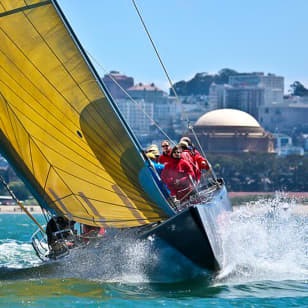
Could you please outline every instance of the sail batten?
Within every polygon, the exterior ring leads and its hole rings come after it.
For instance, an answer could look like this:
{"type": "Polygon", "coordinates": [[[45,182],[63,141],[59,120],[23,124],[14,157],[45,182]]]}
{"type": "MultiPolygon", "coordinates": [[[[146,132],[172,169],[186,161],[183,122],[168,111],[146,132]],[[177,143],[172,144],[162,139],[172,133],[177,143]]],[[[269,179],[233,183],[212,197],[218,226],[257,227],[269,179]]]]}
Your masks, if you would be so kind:
{"type": "Polygon", "coordinates": [[[16,0],[0,0],[0,133],[2,137],[0,143],[2,150],[43,206],[77,221],[97,226],[124,227],[132,227],[154,222],[165,218],[173,213],[158,187],[142,155],[139,145],[116,106],[100,81],[96,72],[70,28],[55,1],[32,0],[28,5],[31,9],[24,10],[25,2],[16,0]],[[5,13],[13,10],[20,10],[10,14],[5,13]]]}

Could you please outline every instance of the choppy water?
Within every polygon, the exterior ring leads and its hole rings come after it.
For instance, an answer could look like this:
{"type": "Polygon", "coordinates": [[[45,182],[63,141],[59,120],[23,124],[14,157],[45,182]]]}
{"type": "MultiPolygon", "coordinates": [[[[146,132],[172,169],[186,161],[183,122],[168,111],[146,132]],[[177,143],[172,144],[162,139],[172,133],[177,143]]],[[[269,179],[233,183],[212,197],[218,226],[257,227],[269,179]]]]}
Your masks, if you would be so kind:
{"type": "Polygon", "coordinates": [[[56,263],[44,264],[38,259],[32,249],[29,239],[36,228],[25,215],[0,215],[0,306],[5,307],[155,307],[159,306],[178,307],[308,307],[308,217],[294,214],[292,201],[278,197],[273,201],[261,201],[237,209],[221,221],[221,232],[223,240],[224,264],[223,270],[215,274],[202,271],[174,251],[166,249],[159,253],[153,250],[152,242],[136,243],[128,239],[105,244],[104,251],[77,251],[66,259],[56,263]]]}

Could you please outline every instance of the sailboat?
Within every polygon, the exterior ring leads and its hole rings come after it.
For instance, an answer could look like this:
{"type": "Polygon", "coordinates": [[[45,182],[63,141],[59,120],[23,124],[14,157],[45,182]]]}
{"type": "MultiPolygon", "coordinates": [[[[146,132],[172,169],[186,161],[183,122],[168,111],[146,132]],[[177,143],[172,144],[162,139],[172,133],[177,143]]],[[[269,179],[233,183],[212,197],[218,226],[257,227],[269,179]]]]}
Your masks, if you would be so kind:
{"type": "MultiPolygon", "coordinates": [[[[199,202],[187,205],[179,210],[166,197],[157,183],[160,179],[151,171],[149,162],[140,144],[123,117],[70,26],[56,0],[0,0],[0,145],[1,151],[37,200],[47,218],[60,216],[83,225],[107,229],[138,230],[137,235],[140,240],[150,237],[158,237],[200,267],[212,270],[221,267],[221,247],[219,239],[219,220],[231,207],[223,181],[213,181],[211,185],[198,190],[199,202]]],[[[38,254],[42,255],[43,244],[35,235],[33,245],[38,254]]]]}

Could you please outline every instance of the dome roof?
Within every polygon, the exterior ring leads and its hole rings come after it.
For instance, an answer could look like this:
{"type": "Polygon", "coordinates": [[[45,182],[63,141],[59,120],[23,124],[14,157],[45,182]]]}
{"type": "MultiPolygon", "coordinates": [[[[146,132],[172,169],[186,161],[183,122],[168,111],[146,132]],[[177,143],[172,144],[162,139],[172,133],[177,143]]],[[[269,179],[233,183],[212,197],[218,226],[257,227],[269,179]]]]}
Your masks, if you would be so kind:
{"type": "Polygon", "coordinates": [[[249,114],[245,112],[239,110],[231,109],[217,109],[206,113],[202,116],[196,121],[195,126],[199,127],[202,126],[228,126],[237,127],[241,126],[246,127],[256,127],[261,128],[261,127],[257,120],[249,114]]]}

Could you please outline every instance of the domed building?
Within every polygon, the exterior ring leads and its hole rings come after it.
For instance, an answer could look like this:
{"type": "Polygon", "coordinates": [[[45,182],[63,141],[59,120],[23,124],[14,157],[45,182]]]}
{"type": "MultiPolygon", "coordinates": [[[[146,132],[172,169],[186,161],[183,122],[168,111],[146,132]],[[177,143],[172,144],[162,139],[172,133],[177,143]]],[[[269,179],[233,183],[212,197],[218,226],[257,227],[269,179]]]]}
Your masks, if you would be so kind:
{"type": "MultiPolygon", "coordinates": [[[[273,136],[262,128],[256,119],[249,114],[240,110],[230,109],[218,109],[209,112],[200,117],[196,122],[194,126],[194,131],[198,138],[202,148],[211,153],[228,153],[251,152],[274,152],[274,141],[273,136]]],[[[191,135],[192,140],[196,139],[191,135]]]]}

